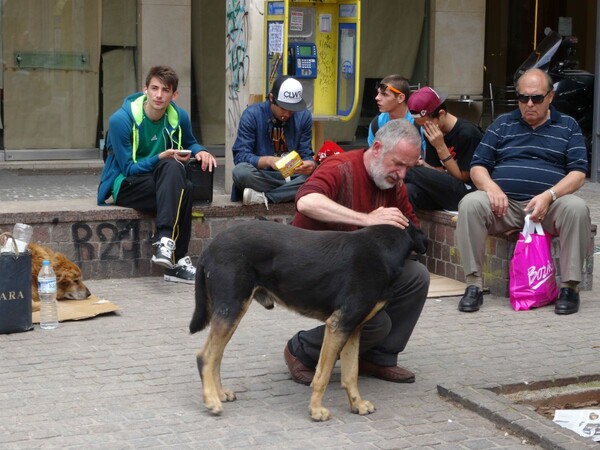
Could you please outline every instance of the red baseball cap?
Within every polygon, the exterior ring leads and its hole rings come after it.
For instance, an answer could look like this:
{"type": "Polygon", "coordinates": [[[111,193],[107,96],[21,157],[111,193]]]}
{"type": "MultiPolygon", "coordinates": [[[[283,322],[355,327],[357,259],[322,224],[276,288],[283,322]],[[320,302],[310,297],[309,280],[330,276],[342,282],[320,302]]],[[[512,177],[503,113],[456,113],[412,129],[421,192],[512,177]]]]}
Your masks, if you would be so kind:
{"type": "Polygon", "coordinates": [[[447,94],[438,93],[430,87],[424,87],[419,89],[410,95],[407,104],[410,112],[413,118],[420,118],[428,116],[436,110],[447,98],[447,94]]]}

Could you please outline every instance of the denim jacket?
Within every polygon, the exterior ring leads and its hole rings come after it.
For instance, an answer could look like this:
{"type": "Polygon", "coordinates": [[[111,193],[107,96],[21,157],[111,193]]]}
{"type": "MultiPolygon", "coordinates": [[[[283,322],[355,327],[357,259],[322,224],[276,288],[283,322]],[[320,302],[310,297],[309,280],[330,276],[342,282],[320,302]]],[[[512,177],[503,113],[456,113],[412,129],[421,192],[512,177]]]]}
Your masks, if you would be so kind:
{"type": "MultiPolygon", "coordinates": [[[[273,156],[275,152],[272,140],[273,118],[269,100],[261,103],[250,105],[243,113],[240,120],[236,139],[232,149],[235,165],[245,161],[258,168],[258,161],[261,156],[273,156]]],[[[283,127],[288,151],[297,151],[302,160],[313,160],[312,139],[312,117],[310,111],[306,110],[294,113],[283,127]]]]}

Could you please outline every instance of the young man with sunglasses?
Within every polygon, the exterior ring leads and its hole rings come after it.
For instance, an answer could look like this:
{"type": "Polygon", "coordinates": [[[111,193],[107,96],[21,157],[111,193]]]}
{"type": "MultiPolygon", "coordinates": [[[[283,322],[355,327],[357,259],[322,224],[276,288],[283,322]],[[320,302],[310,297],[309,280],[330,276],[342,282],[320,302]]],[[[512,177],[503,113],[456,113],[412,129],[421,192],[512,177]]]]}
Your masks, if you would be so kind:
{"type": "Polygon", "coordinates": [[[447,95],[441,94],[429,87],[423,87],[412,94],[408,101],[408,107],[416,124],[420,126],[427,140],[425,154],[417,166],[410,170],[405,180],[411,203],[414,209],[435,210],[443,209],[457,211],[459,201],[468,193],[474,189],[469,173],[472,156],[482,137],[482,132],[477,126],[448,112],[445,100],[447,95]]]}
{"type": "Polygon", "coordinates": [[[281,76],[275,80],[266,102],[250,105],[243,113],[239,123],[237,137],[232,148],[234,163],[232,174],[234,185],[232,200],[236,201],[241,195],[243,205],[264,204],[268,210],[268,203],[290,202],[294,200],[297,190],[316,167],[312,147],[312,117],[303,98],[303,87],[297,79],[287,76],[281,76]],[[295,169],[289,180],[284,179],[275,164],[290,151],[297,151],[303,164],[295,169]]]}
{"type": "MultiPolygon", "coordinates": [[[[380,113],[371,122],[369,126],[368,139],[368,145],[370,146],[374,143],[376,133],[383,125],[391,120],[400,119],[405,119],[414,125],[414,120],[407,105],[410,95],[409,79],[397,74],[385,76],[377,86],[377,93],[375,98],[380,113]]],[[[421,137],[423,141],[423,135],[421,132],[421,137]]]]}
{"type": "Polygon", "coordinates": [[[460,203],[457,227],[457,244],[461,257],[467,285],[465,293],[458,305],[460,312],[478,311],[483,302],[481,273],[484,259],[486,238],[488,234],[498,234],[523,227],[525,215],[530,214],[533,221],[541,223],[545,231],[553,236],[559,236],[560,244],[559,260],[561,280],[560,293],[555,305],[555,314],[573,314],[579,310],[579,286],[582,276],[582,269],[589,241],[591,225],[589,210],[584,201],[573,194],[584,184],[587,168],[587,153],[580,127],[574,119],[557,111],[551,104],[554,96],[553,83],[548,74],[538,69],[531,69],[522,74],[515,86],[520,108],[502,116],[490,125],[475,152],[471,166],[471,178],[479,190],[466,195],[460,203]]]}
{"type": "Polygon", "coordinates": [[[173,102],[178,96],[178,76],[172,68],[165,66],[154,66],[147,74],[143,91],[128,96],[118,110],[110,116],[106,141],[107,157],[100,181],[97,202],[103,206],[111,196],[114,204],[156,214],[156,249],[152,259],[153,263],[165,268],[164,280],[193,284],[195,279],[195,268],[187,254],[191,231],[193,196],[193,184],[188,178],[185,165],[193,158],[201,163],[202,170],[214,170],[217,164],[215,158],[198,143],[192,133],[191,123],[187,113],[173,102]]]}

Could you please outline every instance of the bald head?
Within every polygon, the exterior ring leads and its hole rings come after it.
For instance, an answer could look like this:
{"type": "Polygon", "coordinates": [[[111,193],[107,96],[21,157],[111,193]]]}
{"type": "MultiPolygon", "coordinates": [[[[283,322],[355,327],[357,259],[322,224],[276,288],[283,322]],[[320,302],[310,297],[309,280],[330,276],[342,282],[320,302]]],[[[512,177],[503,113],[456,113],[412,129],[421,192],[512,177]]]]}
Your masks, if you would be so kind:
{"type": "Polygon", "coordinates": [[[552,80],[547,73],[539,69],[530,69],[523,73],[517,81],[515,86],[519,103],[519,107],[523,120],[529,124],[532,128],[536,128],[544,123],[550,117],[549,108],[554,96],[553,85],[552,80]]]}

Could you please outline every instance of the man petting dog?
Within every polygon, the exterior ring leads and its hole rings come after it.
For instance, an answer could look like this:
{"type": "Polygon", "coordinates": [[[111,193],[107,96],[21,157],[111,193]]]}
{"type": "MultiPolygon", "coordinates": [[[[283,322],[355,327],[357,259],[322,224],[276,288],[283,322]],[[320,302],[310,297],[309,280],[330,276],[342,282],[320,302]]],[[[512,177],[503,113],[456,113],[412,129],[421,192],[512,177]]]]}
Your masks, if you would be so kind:
{"type": "MultiPolygon", "coordinates": [[[[387,123],[378,130],[372,146],[365,150],[357,150],[327,157],[300,188],[296,196],[296,206],[297,212],[292,221],[293,225],[304,229],[349,231],[376,224],[389,224],[403,228],[408,227],[409,221],[419,227],[419,222],[410,204],[403,180],[408,170],[416,165],[420,156],[421,138],[415,127],[404,119],[397,119],[387,123]]],[[[384,308],[365,324],[360,337],[360,350],[359,373],[373,376],[391,382],[410,383],[415,381],[415,376],[411,371],[397,366],[398,353],[403,351],[420,316],[429,288],[429,273],[425,266],[416,261],[408,259],[399,279],[397,294],[384,308]]],[[[301,331],[291,338],[284,351],[284,359],[295,382],[308,385],[312,382],[319,357],[325,330],[325,325],[306,331],[301,331]]]]}

